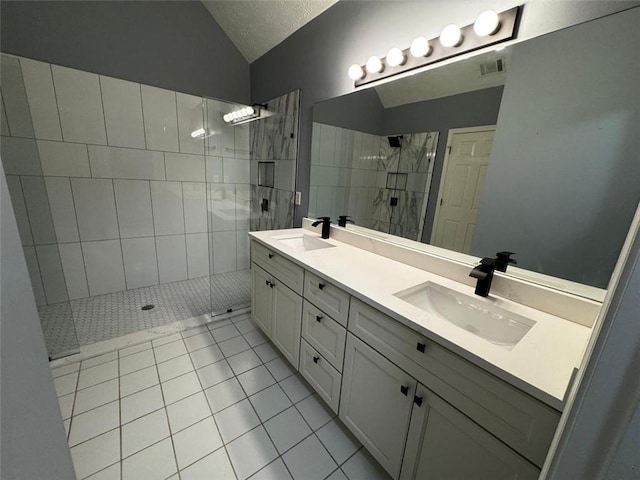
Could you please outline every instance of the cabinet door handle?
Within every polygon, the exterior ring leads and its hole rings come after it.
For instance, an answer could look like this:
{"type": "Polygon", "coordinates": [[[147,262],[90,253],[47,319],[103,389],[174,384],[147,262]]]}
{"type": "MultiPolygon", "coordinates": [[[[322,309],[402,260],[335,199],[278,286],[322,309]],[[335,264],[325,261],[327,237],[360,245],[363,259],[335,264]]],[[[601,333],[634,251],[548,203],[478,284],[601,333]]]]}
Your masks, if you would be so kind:
{"type": "Polygon", "coordinates": [[[421,406],[423,402],[423,398],[419,396],[414,396],[414,403],[419,407],[421,406]]]}
{"type": "Polygon", "coordinates": [[[313,358],[313,362],[317,364],[319,360],[319,357],[318,356],[314,356],[313,358]]]}
{"type": "Polygon", "coordinates": [[[418,342],[417,345],[417,350],[422,353],[424,353],[426,348],[426,344],[424,343],[418,342]]]}
{"type": "Polygon", "coordinates": [[[408,395],[409,387],[407,386],[402,385],[400,389],[401,393],[406,396],[408,395]]]}
{"type": "Polygon", "coordinates": [[[318,286],[320,290],[323,290],[325,286],[324,284],[320,283],[319,282],[318,286]]]}
{"type": "Polygon", "coordinates": [[[270,253],[268,255],[269,260],[270,258],[271,260],[274,256],[274,254],[270,253]]]}
{"type": "Polygon", "coordinates": [[[271,283],[269,280],[266,280],[265,283],[268,287],[271,283]]]}
{"type": "Polygon", "coordinates": [[[316,317],[316,321],[318,322],[322,322],[321,321],[323,317],[322,315],[317,315],[316,317]]]}

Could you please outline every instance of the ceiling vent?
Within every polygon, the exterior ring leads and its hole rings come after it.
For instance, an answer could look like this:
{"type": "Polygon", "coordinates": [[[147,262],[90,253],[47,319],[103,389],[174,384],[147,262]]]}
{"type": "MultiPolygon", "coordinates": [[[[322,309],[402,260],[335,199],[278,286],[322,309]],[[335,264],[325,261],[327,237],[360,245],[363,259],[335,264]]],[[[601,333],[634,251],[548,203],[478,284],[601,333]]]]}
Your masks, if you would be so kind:
{"type": "Polygon", "coordinates": [[[504,58],[499,58],[481,63],[479,65],[481,77],[498,74],[502,73],[506,71],[506,64],[504,58]]]}

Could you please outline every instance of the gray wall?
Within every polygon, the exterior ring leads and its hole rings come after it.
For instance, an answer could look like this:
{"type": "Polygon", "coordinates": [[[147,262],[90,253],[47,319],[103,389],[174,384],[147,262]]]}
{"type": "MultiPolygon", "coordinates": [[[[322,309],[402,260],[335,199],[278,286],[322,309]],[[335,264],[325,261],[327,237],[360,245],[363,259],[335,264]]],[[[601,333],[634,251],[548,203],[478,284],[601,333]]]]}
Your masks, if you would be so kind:
{"type": "MultiPolygon", "coordinates": [[[[296,209],[296,221],[299,225],[302,217],[307,212],[313,114],[312,108],[315,103],[354,91],[353,84],[346,74],[349,65],[355,62],[364,63],[370,55],[383,55],[393,46],[407,47],[417,35],[436,35],[447,23],[472,23],[476,15],[485,9],[505,10],[524,2],[513,0],[480,0],[455,2],[349,1],[339,2],[251,64],[251,101],[263,101],[297,88],[302,89],[300,145],[297,188],[303,192],[302,205],[296,209]]],[[[557,1],[553,2],[526,2],[518,35],[519,39],[527,39],[573,25],[639,4],[639,2],[617,1],[557,1]]]]}
{"type": "Polygon", "coordinates": [[[38,316],[4,173],[0,165],[0,263],[2,267],[0,275],[0,317],[1,321],[0,354],[0,478],[8,480],[21,479],[37,479],[66,480],[75,478],[61,413],[58,404],[38,316]]]}
{"type": "Polygon", "coordinates": [[[2,2],[0,7],[1,19],[1,43],[2,51],[51,63],[182,92],[245,103],[249,101],[249,65],[203,5],[198,1],[15,1],[2,2]]]}
{"type": "Polygon", "coordinates": [[[375,89],[367,89],[316,104],[313,110],[313,120],[317,122],[376,135],[384,135],[383,123],[386,112],[375,89]]]}
{"type": "Polygon", "coordinates": [[[640,121],[640,58],[637,53],[640,42],[640,8],[624,14],[615,15],[524,43],[516,46],[502,102],[493,149],[472,246],[472,254],[482,256],[504,249],[517,252],[518,266],[599,287],[606,288],[640,196],[639,127],[640,121]]]}

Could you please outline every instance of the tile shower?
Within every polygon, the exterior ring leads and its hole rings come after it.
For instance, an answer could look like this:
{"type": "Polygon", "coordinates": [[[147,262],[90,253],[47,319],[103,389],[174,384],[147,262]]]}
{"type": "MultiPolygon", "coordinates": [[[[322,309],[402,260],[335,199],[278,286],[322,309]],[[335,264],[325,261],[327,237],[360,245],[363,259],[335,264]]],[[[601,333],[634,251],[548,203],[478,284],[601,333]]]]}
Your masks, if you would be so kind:
{"type": "MultiPolygon", "coordinates": [[[[223,122],[222,115],[237,105],[9,55],[2,54],[2,120],[1,155],[49,354],[52,358],[76,351],[80,346],[168,323],[250,304],[249,250],[248,243],[251,213],[250,147],[273,142],[262,138],[263,133],[249,124],[232,127],[223,122]],[[154,304],[154,310],[140,311],[145,304],[154,304]]],[[[278,207],[292,219],[292,204],[278,207]]],[[[295,150],[289,166],[295,171],[295,150]]]]}

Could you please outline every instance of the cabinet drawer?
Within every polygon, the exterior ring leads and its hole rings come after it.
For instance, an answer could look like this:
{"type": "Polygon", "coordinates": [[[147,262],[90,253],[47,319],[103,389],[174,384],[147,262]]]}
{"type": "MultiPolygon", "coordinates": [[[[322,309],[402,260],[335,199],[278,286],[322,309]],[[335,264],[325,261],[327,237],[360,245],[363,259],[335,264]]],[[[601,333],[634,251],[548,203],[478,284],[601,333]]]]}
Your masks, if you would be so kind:
{"type": "Polygon", "coordinates": [[[305,275],[304,288],[304,297],[316,306],[329,315],[346,328],[349,309],[349,294],[327,281],[307,271],[305,275]]]}
{"type": "Polygon", "coordinates": [[[302,296],[304,272],[304,269],[291,261],[287,259],[277,252],[266,247],[253,240],[251,242],[251,255],[252,261],[258,264],[264,269],[298,294],[302,296]]]}
{"type": "Polygon", "coordinates": [[[432,341],[358,300],[353,298],[350,309],[349,330],[436,393],[536,465],[541,468],[561,414],[555,410],[432,341]]]}
{"type": "Polygon", "coordinates": [[[300,340],[300,360],[299,371],[331,409],[337,414],[338,412],[342,375],[336,370],[316,351],[303,339],[300,340]]]}
{"type": "Polygon", "coordinates": [[[340,372],[342,372],[346,334],[346,329],[339,324],[315,306],[305,300],[303,308],[302,331],[303,338],[340,372]]]}

